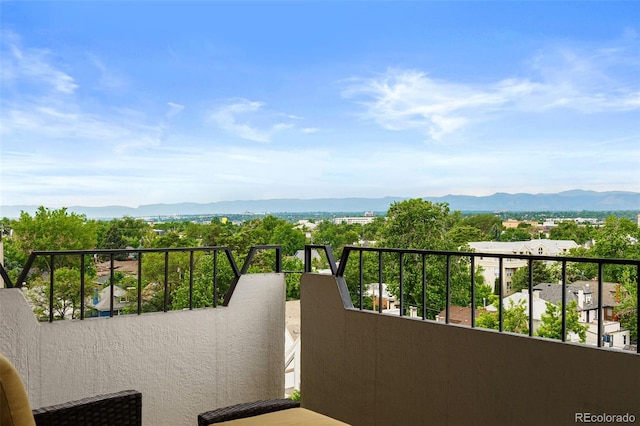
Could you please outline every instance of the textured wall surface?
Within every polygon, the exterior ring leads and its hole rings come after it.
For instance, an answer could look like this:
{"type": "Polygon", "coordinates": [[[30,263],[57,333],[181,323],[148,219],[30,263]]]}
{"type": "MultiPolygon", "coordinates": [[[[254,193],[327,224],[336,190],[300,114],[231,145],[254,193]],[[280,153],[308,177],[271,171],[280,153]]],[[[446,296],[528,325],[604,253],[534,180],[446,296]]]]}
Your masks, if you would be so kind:
{"type": "Polygon", "coordinates": [[[0,289],[0,351],[15,364],[27,387],[32,407],[46,406],[95,395],[127,389],[139,390],[143,396],[143,425],[195,425],[200,412],[245,401],[281,397],[284,393],[284,366],[285,283],[283,274],[250,274],[241,277],[228,307],[211,308],[92,319],[38,323],[19,289],[0,289]]]}
{"type": "Polygon", "coordinates": [[[301,283],[302,370],[301,383],[302,406],[355,425],[425,424],[440,425],[545,425],[576,425],[576,413],[633,415],[640,422],[640,356],[635,354],[476,329],[421,320],[345,309],[334,276],[305,274],[301,283]]]}

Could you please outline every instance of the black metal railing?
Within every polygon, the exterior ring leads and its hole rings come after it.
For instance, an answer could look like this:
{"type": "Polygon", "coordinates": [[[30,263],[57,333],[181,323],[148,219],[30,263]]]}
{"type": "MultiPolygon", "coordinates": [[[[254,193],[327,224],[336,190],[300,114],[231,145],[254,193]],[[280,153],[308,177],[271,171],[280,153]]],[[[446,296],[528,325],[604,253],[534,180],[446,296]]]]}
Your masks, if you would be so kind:
{"type": "MultiPolygon", "coordinates": [[[[561,341],[566,342],[567,336],[567,265],[574,263],[597,265],[597,325],[598,331],[597,346],[602,348],[604,335],[603,286],[604,267],[608,265],[622,265],[632,267],[635,272],[635,284],[638,289],[640,278],[640,259],[616,259],[518,254],[508,254],[389,248],[350,246],[344,246],[339,263],[333,260],[330,246],[305,246],[305,272],[311,272],[311,249],[321,249],[325,252],[333,274],[337,279],[342,298],[347,308],[364,310],[364,268],[363,253],[374,253],[377,260],[377,292],[378,296],[377,313],[383,313],[382,298],[385,267],[384,257],[393,257],[396,269],[394,276],[398,288],[399,316],[406,316],[405,285],[405,258],[409,256],[419,259],[419,280],[421,288],[421,297],[418,304],[422,307],[421,318],[427,320],[427,285],[444,286],[445,296],[445,323],[450,324],[452,259],[468,259],[471,320],[471,327],[475,329],[476,295],[476,267],[478,258],[488,258],[497,259],[499,273],[497,281],[498,295],[498,331],[504,332],[504,309],[502,300],[504,299],[504,261],[513,259],[526,260],[529,269],[528,280],[528,335],[533,336],[534,326],[533,261],[561,262],[561,279],[562,293],[560,305],[562,317],[561,341]],[[428,283],[426,268],[428,258],[440,258],[444,260],[444,282],[428,283]],[[346,283],[345,273],[353,254],[357,254],[358,261],[357,268],[357,283],[346,283]]],[[[640,292],[637,291],[636,306],[640,306],[640,292]]],[[[640,331],[640,316],[636,312],[637,327],[640,331]]],[[[640,344],[635,350],[640,354],[640,344]]]]}
{"type": "Polygon", "coordinates": [[[240,276],[247,273],[257,253],[261,251],[275,250],[275,264],[272,271],[282,272],[282,262],[281,247],[276,245],[252,246],[240,270],[229,247],[216,246],[212,247],[113,249],[76,250],[35,251],[30,254],[15,283],[11,279],[4,267],[0,263],[0,274],[7,288],[23,288],[31,274],[42,274],[44,268],[34,268],[34,264],[38,259],[42,259],[46,262],[45,275],[49,277],[48,292],[48,322],[55,321],[54,305],[56,296],[55,291],[56,260],[63,258],[75,257],[79,266],[80,279],[79,300],[79,319],[83,320],[86,316],[85,308],[87,281],[87,260],[96,257],[103,259],[107,258],[109,262],[109,286],[110,290],[109,317],[114,317],[115,261],[119,257],[135,258],[137,262],[137,302],[134,313],[141,314],[143,310],[142,304],[143,274],[143,257],[153,253],[163,255],[163,276],[162,289],[163,293],[162,308],[165,312],[169,310],[169,264],[170,256],[179,253],[189,253],[188,271],[189,295],[188,309],[194,309],[194,290],[195,253],[201,253],[212,256],[212,272],[210,277],[212,286],[212,300],[211,307],[217,307],[222,297],[222,306],[226,306],[231,298],[240,276]],[[224,294],[219,294],[220,290],[219,279],[220,273],[219,256],[224,255],[231,270],[232,277],[228,287],[224,294]]]}

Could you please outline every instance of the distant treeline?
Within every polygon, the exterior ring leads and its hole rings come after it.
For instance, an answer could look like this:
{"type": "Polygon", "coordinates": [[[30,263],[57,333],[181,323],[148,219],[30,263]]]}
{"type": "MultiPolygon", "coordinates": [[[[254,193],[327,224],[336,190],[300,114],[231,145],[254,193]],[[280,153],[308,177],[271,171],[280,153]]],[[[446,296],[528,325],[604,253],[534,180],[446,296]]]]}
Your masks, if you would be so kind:
{"type": "MultiPolygon", "coordinates": [[[[316,222],[341,217],[356,217],[363,216],[367,213],[372,213],[377,217],[386,217],[386,211],[366,212],[291,212],[269,213],[223,214],[197,215],[179,215],[146,217],[145,220],[161,223],[166,222],[176,222],[185,221],[199,223],[209,223],[213,219],[227,218],[231,222],[238,223],[257,218],[272,216],[295,223],[300,220],[311,220],[316,222]]],[[[510,219],[523,220],[533,220],[541,222],[546,219],[555,218],[565,218],[569,219],[584,218],[592,218],[601,221],[611,216],[619,218],[626,218],[636,222],[640,209],[631,211],[540,211],[518,212],[501,211],[497,212],[477,211],[467,211],[461,212],[463,217],[473,216],[479,214],[493,214],[504,220],[510,219]]]]}

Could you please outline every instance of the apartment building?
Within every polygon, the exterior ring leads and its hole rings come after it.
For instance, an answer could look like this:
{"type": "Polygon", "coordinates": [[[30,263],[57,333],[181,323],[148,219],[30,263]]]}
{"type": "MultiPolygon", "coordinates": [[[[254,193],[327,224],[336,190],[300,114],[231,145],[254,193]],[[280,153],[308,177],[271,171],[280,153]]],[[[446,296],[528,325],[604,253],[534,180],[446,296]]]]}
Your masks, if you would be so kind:
{"type": "MultiPolygon", "coordinates": [[[[558,240],[536,239],[527,241],[503,242],[488,241],[472,242],[468,243],[471,248],[476,252],[504,254],[555,256],[559,256],[569,252],[573,248],[580,247],[573,240],[558,240]]],[[[509,296],[514,293],[512,286],[512,277],[516,270],[527,265],[527,260],[523,259],[509,258],[505,258],[502,263],[503,289],[503,296],[509,296]]],[[[500,260],[496,257],[483,257],[477,258],[476,263],[477,267],[481,267],[486,284],[493,286],[495,292],[497,292],[496,281],[500,274],[500,260]]]]}

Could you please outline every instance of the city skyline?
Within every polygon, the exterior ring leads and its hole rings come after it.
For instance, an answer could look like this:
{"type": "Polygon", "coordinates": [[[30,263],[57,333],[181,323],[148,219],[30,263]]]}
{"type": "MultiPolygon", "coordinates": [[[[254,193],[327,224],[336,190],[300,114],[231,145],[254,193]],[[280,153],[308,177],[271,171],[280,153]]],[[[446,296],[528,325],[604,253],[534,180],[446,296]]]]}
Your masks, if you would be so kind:
{"type": "Polygon", "coordinates": [[[573,189],[638,192],[640,188],[640,42],[637,18],[640,4],[632,2],[225,2],[221,1],[49,2],[0,1],[0,205],[95,206],[191,202],[202,203],[246,199],[350,197],[435,197],[450,194],[484,196],[496,193],[554,193],[573,189]]]}

